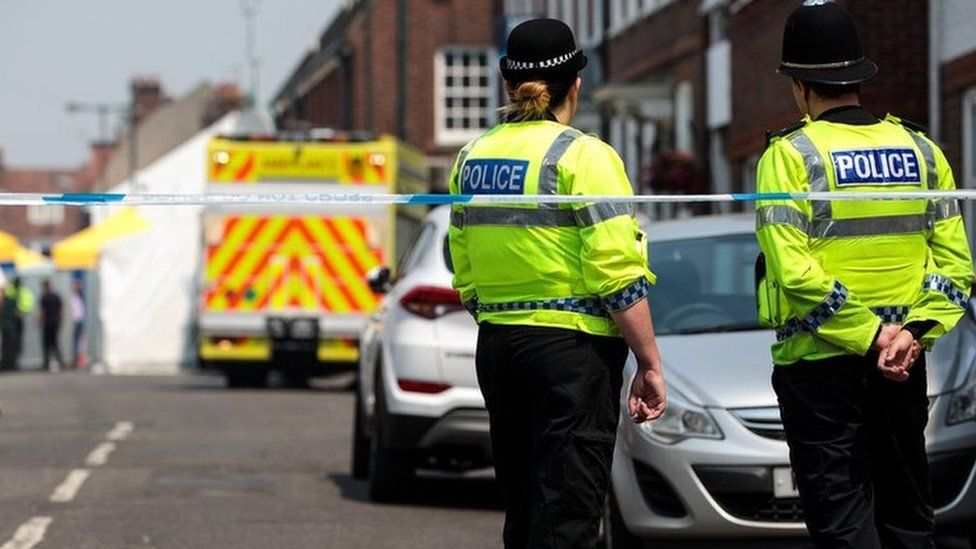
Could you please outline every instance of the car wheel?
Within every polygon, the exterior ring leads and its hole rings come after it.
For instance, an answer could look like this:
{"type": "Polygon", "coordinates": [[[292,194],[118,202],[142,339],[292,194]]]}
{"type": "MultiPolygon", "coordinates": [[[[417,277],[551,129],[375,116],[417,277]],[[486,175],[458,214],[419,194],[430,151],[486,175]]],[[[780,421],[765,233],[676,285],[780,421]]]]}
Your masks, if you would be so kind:
{"type": "Polygon", "coordinates": [[[376,406],[370,435],[369,492],[370,499],[375,502],[394,502],[401,501],[409,495],[416,479],[414,462],[409,452],[388,447],[384,443],[383,433],[389,428],[388,423],[382,380],[378,375],[375,390],[376,406]]]}
{"type": "Polygon", "coordinates": [[[639,538],[633,535],[628,529],[622,518],[615,494],[610,490],[607,497],[607,501],[601,527],[602,546],[606,549],[642,549],[644,545],[643,541],[639,538]]]}
{"type": "Polygon", "coordinates": [[[262,388],[267,386],[268,378],[268,371],[261,369],[253,370],[251,369],[237,370],[230,369],[225,372],[225,377],[226,387],[234,389],[245,388],[262,388]]]}
{"type": "Polygon", "coordinates": [[[355,400],[351,466],[353,479],[364,480],[368,478],[370,465],[370,439],[366,432],[365,415],[363,408],[361,396],[357,389],[355,400]]]}

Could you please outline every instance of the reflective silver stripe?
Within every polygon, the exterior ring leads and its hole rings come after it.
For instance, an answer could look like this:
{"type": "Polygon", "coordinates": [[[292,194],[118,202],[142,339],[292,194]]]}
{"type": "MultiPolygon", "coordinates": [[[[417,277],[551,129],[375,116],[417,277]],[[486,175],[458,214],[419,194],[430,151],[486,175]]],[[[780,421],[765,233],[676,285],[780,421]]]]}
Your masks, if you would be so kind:
{"type": "Polygon", "coordinates": [[[927,176],[927,188],[931,190],[939,189],[939,182],[936,163],[936,158],[932,147],[928,141],[922,136],[912,131],[907,131],[917,146],[925,159],[927,176]]]}
{"type": "Polygon", "coordinates": [[[961,215],[961,211],[958,200],[954,199],[937,199],[929,202],[929,214],[934,222],[950,219],[961,215]]]}
{"type": "Polygon", "coordinates": [[[458,229],[464,229],[465,214],[464,210],[452,210],[450,220],[452,226],[458,229]]]}
{"type": "MultiPolygon", "coordinates": [[[[558,181],[558,163],[573,142],[583,134],[579,131],[574,129],[567,129],[560,134],[551,145],[544,158],[542,166],[540,170],[538,190],[538,195],[556,195],[558,191],[557,187],[558,181]]],[[[552,204],[540,204],[540,207],[547,208],[555,208],[556,206],[552,204]]]]}
{"type": "Polygon", "coordinates": [[[809,237],[816,238],[856,237],[919,233],[927,232],[932,228],[929,218],[924,215],[902,215],[852,219],[814,221],[810,226],[809,237]]]}
{"type": "Polygon", "coordinates": [[[806,217],[801,211],[789,206],[765,206],[757,210],[757,230],[770,225],[787,225],[792,226],[805,233],[809,231],[809,222],[806,217]]]}
{"type": "Polygon", "coordinates": [[[452,214],[452,223],[459,227],[476,226],[543,227],[577,227],[577,221],[572,210],[538,209],[498,207],[468,207],[456,216],[452,214]]]}
{"type": "MultiPolygon", "coordinates": [[[[800,153],[803,158],[808,177],[811,192],[829,192],[830,188],[824,161],[822,156],[810,138],[801,130],[791,135],[788,139],[800,153]]],[[[813,220],[828,220],[832,218],[832,209],[831,202],[825,201],[812,201],[813,220]]]]}
{"type": "Polygon", "coordinates": [[[595,225],[616,217],[634,215],[633,209],[633,205],[629,204],[609,203],[598,203],[579,209],[574,212],[578,227],[586,227],[595,225]]]}
{"type": "Polygon", "coordinates": [[[468,146],[462,149],[459,154],[456,164],[455,181],[458,193],[462,192],[460,185],[457,185],[457,179],[463,171],[464,164],[477,141],[477,140],[471,142],[468,146]]]}

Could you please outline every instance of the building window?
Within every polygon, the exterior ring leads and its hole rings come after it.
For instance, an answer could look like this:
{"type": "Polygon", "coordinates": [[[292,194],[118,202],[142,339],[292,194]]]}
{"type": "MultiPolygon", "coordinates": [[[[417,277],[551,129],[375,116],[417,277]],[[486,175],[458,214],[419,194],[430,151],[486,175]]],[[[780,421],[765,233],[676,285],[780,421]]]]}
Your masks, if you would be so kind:
{"type": "Polygon", "coordinates": [[[611,34],[618,34],[634,23],[638,21],[644,17],[652,14],[674,2],[676,0],[610,0],[611,24],[611,34]]]}
{"type": "Polygon", "coordinates": [[[495,124],[496,116],[498,83],[497,82],[494,50],[487,48],[446,48],[436,54],[435,69],[435,95],[436,139],[439,145],[453,145],[462,144],[476,137],[495,124]]]}
{"type": "Polygon", "coordinates": [[[64,205],[34,205],[27,207],[27,219],[30,224],[36,226],[47,226],[60,225],[64,220],[64,205]]]}

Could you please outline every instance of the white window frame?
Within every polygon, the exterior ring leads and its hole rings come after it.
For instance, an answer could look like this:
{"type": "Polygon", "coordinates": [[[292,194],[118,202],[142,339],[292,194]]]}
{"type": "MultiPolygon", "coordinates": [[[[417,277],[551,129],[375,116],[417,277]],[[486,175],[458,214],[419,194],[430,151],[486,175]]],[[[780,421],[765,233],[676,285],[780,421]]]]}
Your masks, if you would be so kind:
{"type": "MultiPolygon", "coordinates": [[[[462,145],[475,138],[494,125],[497,120],[498,97],[499,83],[496,68],[492,65],[497,58],[497,51],[491,47],[475,46],[444,46],[435,53],[434,66],[434,90],[435,142],[441,146],[453,146],[462,145]],[[487,127],[459,128],[447,128],[448,112],[445,104],[448,94],[445,81],[448,69],[446,60],[448,55],[460,55],[465,53],[477,55],[484,54],[487,62],[483,70],[488,79],[488,87],[468,86],[472,88],[480,88],[486,91],[477,98],[486,97],[488,101],[483,113],[488,120],[487,127]]],[[[480,107],[467,107],[467,109],[480,109],[480,107]]],[[[460,109],[466,107],[454,107],[460,109]]]]}
{"type": "Polygon", "coordinates": [[[613,37],[620,34],[635,23],[675,2],[677,0],[610,0],[611,7],[610,36],[613,37]]]}
{"type": "Polygon", "coordinates": [[[27,206],[26,213],[27,220],[31,225],[40,227],[57,226],[64,222],[65,214],[65,206],[56,204],[50,204],[46,205],[33,205],[27,206]]]}

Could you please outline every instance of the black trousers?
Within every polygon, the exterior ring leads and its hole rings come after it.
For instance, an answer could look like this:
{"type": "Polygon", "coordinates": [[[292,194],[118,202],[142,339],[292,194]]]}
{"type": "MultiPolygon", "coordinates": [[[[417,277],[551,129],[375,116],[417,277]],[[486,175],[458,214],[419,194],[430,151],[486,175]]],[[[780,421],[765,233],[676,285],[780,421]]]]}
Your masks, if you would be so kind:
{"type": "Polygon", "coordinates": [[[909,379],[901,384],[885,380],[876,370],[877,357],[873,353],[867,357],[847,356],[774,368],[773,382],[779,401],[793,468],[808,528],[817,547],[871,549],[934,548],[934,519],[924,432],[928,419],[925,360],[922,355],[911,371],[909,379]]]}
{"type": "Polygon", "coordinates": [[[619,409],[622,369],[629,351],[622,339],[593,336],[570,330],[521,326],[506,326],[481,323],[476,359],[478,379],[489,413],[496,473],[506,507],[504,538],[506,548],[561,548],[594,547],[608,487],[619,409]]]}
{"type": "Polygon", "coordinates": [[[60,350],[58,334],[59,336],[60,326],[43,326],[43,364],[42,369],[47,370],[49,367],[52,354],[58,364],[59,368],[64,368],[65,364],[60,350]]]}
{"type": "Polygon", "coordinates": [[[17,369],[17,361],[18,349],[17,338],[18,334],[14,324],[10,322],[10,325],[3,327],[0,336],[0,370],[5,371],[12,371],[17,369]]]}

